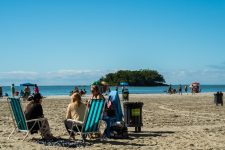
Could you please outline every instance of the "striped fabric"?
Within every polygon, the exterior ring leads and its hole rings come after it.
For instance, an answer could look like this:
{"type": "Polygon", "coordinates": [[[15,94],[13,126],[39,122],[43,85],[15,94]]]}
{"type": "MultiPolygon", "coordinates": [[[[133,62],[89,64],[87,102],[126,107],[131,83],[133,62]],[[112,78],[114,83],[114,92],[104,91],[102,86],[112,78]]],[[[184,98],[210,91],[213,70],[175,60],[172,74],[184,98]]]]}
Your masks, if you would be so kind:
{"type": "Polygon", "coordinates": [[[83,131],[81,132],[85,133],[94,132],[98,132],[98,128],[99,122],[101,118],[103,112],[105,101],[106,100],[100,99],[92,99],[88,114],[87,115],[86,119],[83,129],[83,131]]]}
{"type": "Polygon", "coordinates": [[[14,116],[16,123],[17,126],[19,130],[28,130],[24,116],[20,101],[20,99],[18,98],[9,98],[10,105],[11,107],[12,113],[14,116]]]}

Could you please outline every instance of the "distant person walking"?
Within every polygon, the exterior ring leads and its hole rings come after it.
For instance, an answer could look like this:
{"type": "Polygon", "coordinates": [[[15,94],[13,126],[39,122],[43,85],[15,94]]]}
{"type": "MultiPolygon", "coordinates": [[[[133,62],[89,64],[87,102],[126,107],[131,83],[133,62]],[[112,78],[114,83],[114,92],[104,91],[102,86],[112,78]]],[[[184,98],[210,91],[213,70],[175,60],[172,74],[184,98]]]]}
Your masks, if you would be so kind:
{"type": "Polygon", "coordinates": [[[192,95],[194,94],[193,91],[193,85],[192,84],[189,86],[191,91],[192,95]]]}
{"type": "Polygon", "coordinates": [[[186,84],[184,88],[186,94],[188,94],[188,86],[186,84]]]}
{"type": "Polygon", "coordinates": [[[168,89],[168,93],[171,94],[172,94],[172,85],[170,84],[168,89]]]}
{"type": "Polygon", "coordinates": [[[11,94],[13,98],[15,95],[15,87],[13,83],[11,86],[11,94]]]}
{"type": "Polygon", "coordinates": [[[39,88],[36,83],[34,86],[34,93],[39,93],[39,88]]]}
{"type": "Polygon", "coordinates": [[[179,95],[182,95],[182,86],[180,84],[178,87],[178,91],[179,95]]]}
{"type": "Polygon", "coordinates": [[[76,86],[75,85],[73,93],[79,93],[79,88],[76,86]]]}
{"type": "Polygon", "coordinates": [[[0,97],[3,97],[2,85],[1,87],[0,85],[0,97]]]}
{"type": "Polygon", "coordinates": [[[24,90],[24,97],[27,98],[30,96],[30,90],[29,86],[26,86],[24,90]]]}

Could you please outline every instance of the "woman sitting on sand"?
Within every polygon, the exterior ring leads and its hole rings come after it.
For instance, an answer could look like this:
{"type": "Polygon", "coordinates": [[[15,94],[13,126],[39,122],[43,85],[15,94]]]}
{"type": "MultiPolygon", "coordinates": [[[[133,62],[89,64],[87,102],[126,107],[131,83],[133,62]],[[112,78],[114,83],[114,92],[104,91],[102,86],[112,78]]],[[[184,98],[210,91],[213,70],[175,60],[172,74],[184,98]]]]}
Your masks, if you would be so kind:
{"type": "MultiPolygon", "coordinates": [[[[74,127],[73,126],[73,119],[74,121],[78,121],[83,122],[86,109],[86,105],[85,104],[81,102],[81,97],[79,93],[73,93],[71,97],[71,102],[68,106],[66,116],[66,120],[64,122],[65,126],[67,130],[70,135],[71,138],[75,139],[75,136],[74,132],[79,132],[78,131],[76,127],[74,127]],[[72,128],[73,127],[73,132],[70,131],[72,128]]],[[[83,125],[78,125],[79,130],[81,130],[82,126],[83,125]]]]}
{"type": "Polygon", "coordinates": [[[43,139],[54,139],[54,136],[51,134],[49,124],[47,119],[45,118],[44,117],[43,111],[41,103],[42,103],[42,97],[40,93],[35,93],[34,95],[30,96],[28,100],[30,101],[26,107],[24,114],[25,113],[26,120],[36,119],[40,118],[44,118],[45,119],[41,121],[40,120],[38,124],[37,122],[33,128],[34,122],[28,122],[28,128],[31,129],[32,127],[31,134],[36,133],[39,131],[40,132],[43,139]]]}

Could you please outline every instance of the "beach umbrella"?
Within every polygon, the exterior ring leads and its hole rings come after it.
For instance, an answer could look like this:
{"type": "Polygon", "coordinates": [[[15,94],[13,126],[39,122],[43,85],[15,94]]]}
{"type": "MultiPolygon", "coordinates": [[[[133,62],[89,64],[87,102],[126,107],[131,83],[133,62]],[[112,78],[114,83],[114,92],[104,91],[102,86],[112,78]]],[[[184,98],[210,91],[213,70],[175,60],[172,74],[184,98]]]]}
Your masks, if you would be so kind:
{"type": "Polygon", "coordinates": [[[120,82],[120,85],[123,86],[128,86],[128,82],[120,82]]]}
{"type": "Polygon", "coordinates": [[[24,84],[20,84],[20,86],[34,86],[36,84],[28,83],[22,83],[24,84]]]}

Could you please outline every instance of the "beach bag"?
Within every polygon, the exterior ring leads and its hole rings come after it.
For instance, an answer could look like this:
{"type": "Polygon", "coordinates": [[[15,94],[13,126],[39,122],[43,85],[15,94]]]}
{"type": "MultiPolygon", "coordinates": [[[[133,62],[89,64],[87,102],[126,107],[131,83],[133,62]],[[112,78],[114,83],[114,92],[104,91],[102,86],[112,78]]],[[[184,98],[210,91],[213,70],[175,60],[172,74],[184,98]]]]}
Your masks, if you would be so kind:
{"type": "Polygon", "coordinates": [[[124,139],[128,138],[128,131],[127,127],[126,127],[124,122],[122,121],[118,121],[120,122],[117,122],[113,125],[110,127],[110,138],[119,139],[124,139]]]}

